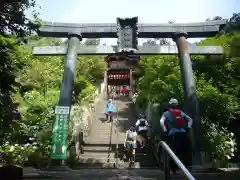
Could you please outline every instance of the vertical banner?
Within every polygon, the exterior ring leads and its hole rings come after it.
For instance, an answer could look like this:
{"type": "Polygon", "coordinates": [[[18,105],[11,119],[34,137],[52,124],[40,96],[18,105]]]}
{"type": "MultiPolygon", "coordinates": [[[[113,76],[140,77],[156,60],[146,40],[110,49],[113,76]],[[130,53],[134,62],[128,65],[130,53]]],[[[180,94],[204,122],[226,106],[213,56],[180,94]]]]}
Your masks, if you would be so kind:
{"type": "Polygon", "coordinates": [[[56,106],[55,111],[55,120],[53,128],[52,141],[52,151],[51,158],[53,159],[62,160],[66,160],[67,158],[68,137],[68,122],[70,110],[70,107],[66,106],[56,106]]]}

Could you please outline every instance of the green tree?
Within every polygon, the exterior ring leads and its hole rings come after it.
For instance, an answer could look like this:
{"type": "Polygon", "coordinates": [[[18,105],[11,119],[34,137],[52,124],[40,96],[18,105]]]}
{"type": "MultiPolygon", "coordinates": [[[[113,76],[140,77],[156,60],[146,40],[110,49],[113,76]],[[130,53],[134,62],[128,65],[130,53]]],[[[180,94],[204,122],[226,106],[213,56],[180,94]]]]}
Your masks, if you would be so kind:
{"type": "Polygon", "coordinates": [[[148,39],[147,41],[143,43],[143,45],[146,44],[150,45],[154,45],[157,44],[155,39],[148,39]]]}
{"type": "MultiPolygon", "coordinates": [[[[22,57],[23,53],[21,50],[20,45],[21,40],[23,40],[35,30],[37,29],[38,23],[33,23],[30,19],[26,18],[24,11],[29,8],[35,6],[34,1],[30,0],[24,0],[22,1],[9,3],[5,1],[1,1],[0,8],[1,6],[0,13],[0,24],[1,22],[0,31],[0,57],[1,55],[0,71],[1,75],[0,80],[0,94],[1,98],[0,107],[1,112],[0,119],[0,138],[1,140],[3,135],[3,131],[7,128],[11,120],[11,114],[13,109],[14,103],[12,102],[11,95],[13,91],[13,86],[17,85],[15,81],[15,77],[18,70],[23,68],[27,64],[22,57]]],[[[38,22],[36,13],[33,14],[37,22],[38,22]]]]}
{"type": "Polygon", "coordinates": [[[0,18],[0,25],[1,23],[0,30],[0,34],[6,34],[6,32],[17,36],[18,37],[24,38],[32,34],[33,31],[37,28],[39,24],[38,23],[39,21],[37,17],[38,13],[37,14],[34,10],[33,13],[33,17],[38,21],[33,22],[33,21],[26,17],[25,12],[28,9],[34,7],[36,5],[34,0],[22,0],[18,2],[13,2],[1,1],[0,18]]]}
{"type": "Polygon", "coordinates": [[[84,43],[84,45],[100,45],[100,39],[86,39],[84,43]]]}

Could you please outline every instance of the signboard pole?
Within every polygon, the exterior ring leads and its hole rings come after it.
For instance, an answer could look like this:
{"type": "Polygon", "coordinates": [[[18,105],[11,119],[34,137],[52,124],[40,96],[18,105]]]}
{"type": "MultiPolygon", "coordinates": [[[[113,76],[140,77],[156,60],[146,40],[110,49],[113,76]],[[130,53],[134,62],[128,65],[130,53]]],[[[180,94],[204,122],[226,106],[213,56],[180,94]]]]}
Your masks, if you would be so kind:
{"type": "Polygon", "coordinates": [[[52,151],[51,158],[55,160],[64,160],[64,162],[67,158],[67,152],[66,150],[68,146],[68,121],[70,110],[71,109],[67,106],[56,106],[55,111],[55,121],[53,129],[54,129],[52,137],[52,151]]]}

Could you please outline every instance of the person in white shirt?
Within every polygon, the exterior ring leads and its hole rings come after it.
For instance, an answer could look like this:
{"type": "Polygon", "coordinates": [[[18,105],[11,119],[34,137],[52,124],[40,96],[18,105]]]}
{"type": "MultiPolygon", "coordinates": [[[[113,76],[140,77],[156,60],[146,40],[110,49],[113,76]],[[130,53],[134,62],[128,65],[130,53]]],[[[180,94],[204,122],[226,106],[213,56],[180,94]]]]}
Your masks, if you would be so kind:
{"type": "Polygon", "coordinates": [[[127,149],[125,149],[128,153],[131,149],[132,150],[131,153],[133,154],[129,154],[132,156],[130,156],[130,160],[134,162],[135,160],[135,150],[137,147],[137,136],[136,127],[135,129],[134,125],[130,125],[129,131],[128,129],[126,132],[124,144],[124,147],[127,149]]]}
{"type": "Polygon", "coordinates": [[[145,115],[141,114],[139,119],[137,121],[135,125],[136,125],[139,139],[139,143],[142,149],[146,144],[146,140],[148,139],[148,129],[150,126],[148,122],[144,116],[145,115]]]}

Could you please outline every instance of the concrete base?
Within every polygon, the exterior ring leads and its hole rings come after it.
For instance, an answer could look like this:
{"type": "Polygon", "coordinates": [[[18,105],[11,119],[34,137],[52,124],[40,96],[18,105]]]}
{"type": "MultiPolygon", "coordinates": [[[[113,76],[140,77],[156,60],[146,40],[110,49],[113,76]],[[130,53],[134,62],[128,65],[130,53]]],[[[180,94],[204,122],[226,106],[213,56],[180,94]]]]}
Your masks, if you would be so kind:
{"type": "Polygon", "coordinates": [[[11,179],[18,180],[22,179],[23,175],[23,169],[22,167],[14,166],[4,166],[0,167],[0,179],[11,179]]]}

